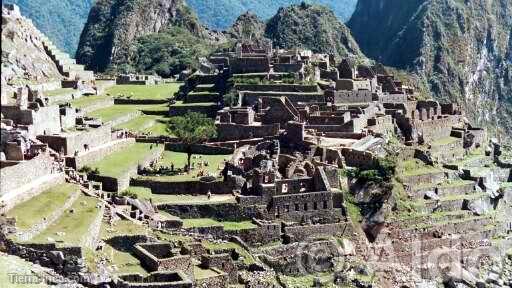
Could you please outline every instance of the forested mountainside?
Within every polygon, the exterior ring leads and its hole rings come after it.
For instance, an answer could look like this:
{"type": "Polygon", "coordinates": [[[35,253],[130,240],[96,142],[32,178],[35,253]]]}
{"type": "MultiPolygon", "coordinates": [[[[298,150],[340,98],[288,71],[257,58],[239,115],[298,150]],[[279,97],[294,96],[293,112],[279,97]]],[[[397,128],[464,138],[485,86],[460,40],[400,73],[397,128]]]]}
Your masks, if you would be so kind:
{"type": "Polygon", "coordinates": [[[83,28],[94,0],[4,0],[3,3],[15,4],[19,6],[23,16],[27,17],[32,20],[36,27],[53,41],[56,45],[67,53],[74,55],[80,37],[80,33],[83,28]]]}
{"type": "MultiPolygon", "coordinates": [[[[87,20],[89,12],[95,0],[5,0],[4,3],[13,3],[19,5],[23,15],[33,20],[36,27],[44,33],[60,48],[71,55],[75,54],[78,44],[81,32],[87,20]]],[[[299,3],[303,0],[281,0],[271,1],[249,0],[186,0],[186,4],[188,5],[195,11],[202,23],[213,29],[224,30],[228,29],[241,14],[249,10],[256,14],[262,19],[268,19],[273,16],[280,7],[299,3]]],[[[357,0],[319,0],[308,2],[326,5],[332,9],[341,21],[347,21],[354,10],[357,0]]]]}
{"type": "MultiPolygon", "coordinates": [[[[300,4],[304,0],[276,0],[272,1],[250,0],[187,0],[188,5],[196,11],[200,20],[211,28],[223,30],[228,29],[241,14],[250,11],[262,19],[266,20],[274,16],[279,8],[289,6],[293,4],[300,4]]],[[[349,19],[355,8],[357,0],[311,0],[305,2],[324,5],[332,9],[336,15],[343,22],[349,19]]]]}
{"type": "MultiPolygon", "coordinates": [[[[77,53],[77,58],[79,62],[96,71],[104,71],[109,68],[127,66],[131,69],[140,57],[139,46],[144,44],[153,45],[155,41],[164,44],[178,45],[174,48],[182,50],[190,49],[187,44],[195,45],[196,40],[210,39],[210,34],[199,22],[196,17],[185,4],[183,0],[151,0],[147,1],[131,0],[124,1],[118,0],[98,0],[92,8],[86,25],[82,33],[77,53]],[[139,38],[156,33],[163,33],[170,37],[192,38],[191,42],[183,43],[169,39],[156,38],[149,41],[139,38]],[[180,28],[181,34],[169,31],[174,28],[180,28]]],[[[158,46],[162,49],[166,49],[171,53],[175,53],[171,47],[158,46]]],[[[183,50],[179,54],[187,55],[183,50]]],[[[193,57],[196,55],[188,55],[193,57]]]]}
{"type": "Polygon", "coordinates": [[[302,4],[285,7],[280,8],[275,16],[268,21],[265,32],[266,37],[272,40],[275,46],[282,48],[289,48],[300,47],[310,49],[316,53],[330,53],[340,57],[343,56],[362,55],[348,28],[338,20],[332,11],[326,7],[318,5],[313,5],[302,3],[302,4]]]}
{"type": "Polygon", "coordinates": [[[164,76],[174,75],[188,66],[197,65],[196,57],[205,56],[213,49],[232,39],[243,38],[248,29],[253,31],[255,37],[265,36],[273,40],[276,46],[286,48],[301,47],[311,49],[315,52],[333,53],[338,56],[362,56],[347,27],[339,21],[331,10],[323,6],[306,4],[294,5],[279,9],[278,13],[266,23],[253,14],[247,13],[241,15],[233,26],[226,32],[222,33],[211,30],[203,26],[183,0],[150,0],[142,2],[135,0],[98,0],[92,9],[82,35],[77,53],[79,63],[84,64],[90,69],[101,72],[107,71],[157,73],[164,76]]]}
{"type": "Polygon", "coordinates": [[[438,99],[447,99],[464,104],[468,115],[479,123],[496,128],[504,133],[512,132],[512,30],[512,6],[509,0],[474,0],[470,1],[450,0],[360,0],[354,14],[348,24],[356,40],[366,55],[387,65],[414,72],[419,75],[438,99]]]}

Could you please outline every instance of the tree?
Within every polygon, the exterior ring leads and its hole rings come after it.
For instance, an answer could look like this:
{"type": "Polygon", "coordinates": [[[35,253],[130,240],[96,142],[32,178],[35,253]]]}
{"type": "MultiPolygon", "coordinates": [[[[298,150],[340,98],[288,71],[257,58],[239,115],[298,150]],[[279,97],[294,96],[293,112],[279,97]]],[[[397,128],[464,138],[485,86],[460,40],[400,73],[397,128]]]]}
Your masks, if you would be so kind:
{"type": "Polygon", "coordinates": [[[189,171],[191,166],[192,146],[195,144],[199,144],[217,136],[217,131],[213,119],[207,117],[203,114],[195,112],[189,112],[183,116],[172,117],[169,122],[168,130],[176,136],[185,146],[185,150],[187,154],[187,171],[189,171]]]}

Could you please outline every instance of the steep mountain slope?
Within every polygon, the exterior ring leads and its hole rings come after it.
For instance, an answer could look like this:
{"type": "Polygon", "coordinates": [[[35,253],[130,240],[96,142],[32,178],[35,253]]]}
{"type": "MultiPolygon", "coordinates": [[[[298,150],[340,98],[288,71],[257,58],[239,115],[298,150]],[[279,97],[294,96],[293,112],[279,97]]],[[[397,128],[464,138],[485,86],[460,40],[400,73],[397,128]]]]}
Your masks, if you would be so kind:
{"type": "Polygon", "coordinates": [[[394,0],[360,0],[354,14],[348,24],[355,38],[366,55],[387,65],[412,71],[419,75],[437,98],[457,101],[465,106],[469,116],[480,124],[498,128],[508,132],[512,131],[512,6],[509,0],[412,0],[408,1],[394,0]]]}
{"type": "Polygon", "coordinates": [[[2,66],[1,81],[3,90],[5,85],[22,85],[32,83],[41,83],[63,79],[56,65],[45,51],[41,34],[28,19],[2,6],[2,39],[1,37],[2,56],[1,60],[2,66]]]}
{"type": "Polygon", "coordinates": [[[352,37],[349,29],[337,19],[333,12],[324,6],[317,5],[313,5],[302,3],[303,4],[280,8],[275,16],[270,19],[267,24],[265,33],[268,38],[272,40],[277,47],[285,48],[302,47],[310,49],[315,52],[328,53],[332,53],[338,56],[358,55],[362,55],[357,44],[352,37]]]}
{"type": "Polygon", "coordinates": [[[250,38],[252,39],[265,37],[264,36],[266,25],[257,15],[250,12],[246,12],[238,17],[233,24],[227,31],[228,36],[232,38],[239,39],[246,39],[250,38]]]}
{"type": "Polygon", "coordinates": [[[199,23],[193,14],[182,0],[150,0],[146,1],[136,0],[98,0],[90,11],[87,23],[82,33],[76,57],[80,64],[84,64],[89,68],[99,71],[104,71],[110,67],[129,63],[136,51],[135,42],[139,37],[150,34],[162,32],[171,27],[182,27],[194,35],[207,37],[208,33],[199,23]]]}
{"type": "MultiPolygon", "coordinates": [[[[294,4],[299,4],[305,0],[276,0],[272,1],[250,0],[187,0],[188,5],[197,13],[200,20],[211,28],[223,30],[229,28],[238,16],[248,10],[256,14],[262,19],[268,19],[274,15],[280,7],[288,6],[294,4]]],[[[354,10],[357,0],[312,0],[305,2],[324,5],[332,9],[341,21],[347,21],[354,10]]]]}
{"type": "Polygon", "coordinates": [[[87,19],[88,14],[94,0],[6,0],[2,3],[14,4],[18,5],[23,15],[31,19],[37,28],[46,35],[59,47],[67,53],[74,55],[79,39],[80,33],[87,19]]]}

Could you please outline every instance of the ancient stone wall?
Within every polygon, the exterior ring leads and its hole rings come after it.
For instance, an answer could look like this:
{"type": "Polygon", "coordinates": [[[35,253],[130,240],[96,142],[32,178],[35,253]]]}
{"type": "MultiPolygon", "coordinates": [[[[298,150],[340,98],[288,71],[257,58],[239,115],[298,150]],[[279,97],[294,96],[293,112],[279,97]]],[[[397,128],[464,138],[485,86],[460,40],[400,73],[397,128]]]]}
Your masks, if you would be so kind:
{"type": "Polygon", "coordinates": [[[342,223],[324,224],[315,225],[299,226],[292,226],[284,228],[285,234],[291,236],[294,241],[304,241],[312,237],[327,236],[344,237],[352,237],[355,231],[351,223],[347,222],[342,223]]]}
{"type": "Polygon", "coordinates": [[[246,139],[261,138],[275,136],[279,134],[280,127],[279,123],[272,124],[268,125],[243,125],[223,123],[216,124],[218,134],[217,137],[219,141],[228,141],[246,139]]]}
{"type": "Polygon", "coordinates": [[[267,57],[238,57],[230,60],[230,72],[233,74],[259,73],[268,73],[270,70],[270,59],[267,57]]]}
{"type": "Polygon", "coordinates": [[[341,91],[325,90],[325,97],[328,99],[333,99],[335,103],[366,103],[374,101],[372,92],[367,90],[345,91],[341,91]]]}
{"type": "Polygon", "coordinates": [[[279,92],[302,92],[311,93],[319,91],[317,85],[311,85],[289,84],[236,84],[234,88],[239,91],[267,92],[272,92],[270,91],[279,92]]]}
{"type": "MultiPolygon", "coordinates": [[[[217,146],[205,144],[196,144],[191,146],[191,150],[193,154],[208,155],[228,155],[234,153],[234,149],[232,148],[217,146]]],[[[169,151],[180,152],[186,152],[188,146],[181,143],[171,143],[167,142],[169,143],[165,143],[165,150],[169,151]]]]}
{"type": "Polygon", "coordinates": [[[81,111],[85,114],[87,114],[96,110],[107,108],[114,105],[114,99],[112,98],[108,98],[104,99],[96,101],[90,105],[80,108],[78,109],[81,111]]]}
{"type": "Polygon", "coordinates": [[[54,169],[53,162],[53,158],[46,154],[40,154],[33,159],[25,161],[13,166],[5,167],[0,170],[0,200],[5,201],[6,206],[3,210],[7,210],[22,202],[27,200],[35,196],[54,185],[57,185],[64,182],[65,178],[63,173],[59,173],[54,169]]]}
{"type": "Polygon", "coordinates": [[[209,117],[213,118],[216,116],[218,109],[219,111],[219,106],[215,104],[216,105],[202,106],[184,106],[186,105],[180,106],[171,106],[169,110],[169,116],[173,117],[174,116],[182,116],[188,113],[189,112],[194,112],[204,114],[208,116],[209,117]]]}
{"type": "Polygon", "coordinates": [[[104,191],[113,192],[118,192],[126,190],[130,185],[130,181],[133,176],[137,175],[138,171],[138,166],[147,167],[150,163],[154,161],[160,157],[163,151],[163,146],[156,146],[151,153],[142,160],[135,164],[124,172],[124,174],[118,177],[111,177],[103,175],[91,175],[91,180],[94,181],[101,182],[104,191]]]}
{"type": "Polygon", "coordinates": [[[201,256],[201,264],[206,267],[211,268],[216,268],[226,273],[228,277],[228,282],[234,284],[238,282],[238,270],[233,260],[229,254],[219,254],[207,255],[209,254],[201,256]]]}
{"type": "Polygon", "coordinates": [[[233,187],[229,183],[221,181],[210,182],[192,181],[177,182],[169,181],[163,181],[156,178],[152,179],[144,178],[136,178],[131,180],[131,185],[136,186],[150,188],[152,193],[156,194],[169,195],[181,195],[188,190],[196,195],[206,195],[209,191],[213,194],[231,194],[233,187]]]}
{"type": "Polygon", "coordinates": [[[372,169],[376,167],[377,163],[377,158],[372,153],[365,151],[361,151],[353,149],[347,148],[342,148],[342,154],[345,159],[346,165],[350,167],[355,167],[363,169],[372,169]]]}
{"type": "Polygon", "coordinates": [[[86,148],[91,149],[107,143],[111,141],[111,125],[104,125],[98,128],[88,128],[87,130],[57,135],[41,135],[36,138],[49,146],[49,147],[58,152],[64,152],[64,155],[71,155],[77,152],[82,153],[87,152],[86,148]]]}
{"type": "Polygon", "coordinates": [[[68,167],[72,167],[76,169],[79,169],[86,165],[97,162],[101,160],[105,157],[117,151],[121,150],[134,143],[135,143],[135,139],[131,138],[115,140],[108,144],[89,151],[81,153],[75,157],[68,157],[66,160],[66,164],[68,167]]]}
{"type": "Polygon", "coordinates": [[[325,96],[321,93],[316,93],[294,92],[262,92],[242,91],[242,104],[248,106],[254,106],[258,102],[260,98],[265,97],[287,97],[291,102],[295,104],[303,102],[304,103],[321,103],[325,102],[325,96]]]}
{"type": "Polygon", "coordinates": [[[311,193],[306,193],[286,195],[280,195],[272,197],[272,206],[269,213],[277,218],[295,221],[300,221],[304,215],[308,215],[313,216],[324,211],[329,211],[333,209],[332,192],[309,192],[311,193]]]}
{"type": "Polygon", "coordinates": [[[222,271],[218,269],[214,268],[209,268],[212,270],[218,273],[218,275],[200,279],[196,279],[195,286],[199,288],[221,287],[228,287],[229,282],[228,275],[222,271]]]}

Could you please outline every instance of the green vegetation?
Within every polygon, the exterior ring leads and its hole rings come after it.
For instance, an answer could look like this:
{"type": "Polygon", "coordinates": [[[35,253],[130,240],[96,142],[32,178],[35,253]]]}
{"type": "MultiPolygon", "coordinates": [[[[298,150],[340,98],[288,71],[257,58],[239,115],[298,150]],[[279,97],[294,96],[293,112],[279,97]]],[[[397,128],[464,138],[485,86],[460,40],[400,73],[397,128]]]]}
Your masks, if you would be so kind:
{"type": "Polygon", "coordinates": [[[168,110],[167,104],[158,104],[156,105],[116,105],[106,108],[96,110],[88,114],[89,116],[101,119],[104,122],[109,122],[121,117],[126,116],[126,114],[131,113],[138,111],[161,111],[163,112],[168,110]]]}
{"type": "Polygon", "coordinates": [[[28,229],[40,222],[44,218],[49,217],[53,212],[61,207],[73,193],[78,191],[78,186],[66,183],[67,184],[61,184],[51,188],[34,197],[29,200],[18,205],[12,209],[7,214],[8,217],[14,217],[16,220],[16,226],[20,229],[28,229]]]}
{"type": "MultiPolygon", "coordinates": [[[[210,199],[205,195],[176,195],[154,194],[151,191],[151,189],[143,187],[132,186],[127,190],[131,193],[136,194],[138,199],[152,199],[153,203],[157,204],[170,203],[174,204],[201,205],[208,204],[231,203],[236,203],[234,196],[230,195],[212,195],[210,199]]],[[[194,192],[192,191],[185,191],[188,192],[194,192]]]]}
{"type": "Polygon", "coordinates": [[[433,173],[437,173],[443,171],[438,168],[431,166],[429,166],[417,159],[414,159],[410,160],[404,161],[400,163],[399,162],[398,171],[400,171],[403,176],[416,176],[433,173]]]}
{"type": "Polygon", "coordinates": [[[301,47],[309,49],[317,53],[331,53],[338,57],[347,56],[362,56],[358,46],[347,27],[340,22],[332,11],[325,7],[303,3],[280,9],[277,14],[268,21],[265,32],[265,36],[273,41],[276,47],[291,49],[297,47],[301,47]],[[297,27],[300,27],[300,33],[298,33],[297,27]]]}
{"type": "Polygon", "coordinates": [[[83,108],[94,105],[94,104],[105,100],[106,99],[111,98],[103,95],[96,95],[94,96],[83,96],[77,99],[75,99],[68,102],[73,106],[71,107],[79,108],[83,108]]]}
{"type": "Polygon", "coordinates": [[[150,133],[151,135],[166,136],[174,136],[167,130],[169,118],[165,116],[155,115],[142,115],[127,122],[121,124],[114,127],[116,129],[126,129],[130,131],[146,133],[150,133]]]}
{"type": "Polygon", "coordinates": [[[44,92],[44,95],[48,97],[58,96],[68,94],[74,92],[78,92],[78,91],[72,88],[61,88],[59,89],[47,91],[44,92]]]}
{"type": "MultiPolygon", "coordinates": [[[[231,155],[202,155],[196,154],[196,159],[192,159],[191,163],[194,163],[195,169],[191,169],[190,173],[181,175],[168,176],[164,176],[165,180],[174,181],[187,181],[195,179],[194,171],[199,171],[198,166],[198,161],[204,161],[208,162],[208,167],[203,166],[202,170],[209,173],[214,175],[218,175],[220,171],[224,168],[224,162],[230,158],[231,158],[231,155]]],[[[170,167],[174,164],[175,169],[184,168],[188,163],[188,154],[186,153],[170,151],[164,151],[163,156],[159,163],[160,166],[165,166],[170,167]]]]}
{"type": "Polygon", "coordinates": [[[97,207],[98,201],[97,199],[81,195],[75,202],[70,209],[65,212],[56,222],[51,225],[40,234],[30,241],[32,242],[39,243],[44,243],[48,242],[48,238],[52,238],[61,243],[68,245],[80,245],[83,237],[86,235],[88,230],[100,211],[97,207]]]}
{"type": "Polygon", "coordinates": [[[459,138],[451,137],[447,137],[436,140],[430,144],[433,146],[441,146],[450,144],[454,143],[459,140],[460,140],[459,138]]]}
{"type": "Polygon", "coordinates": [[[202,241],[202,244],[206,247],[204,248],[210,249],[215,251],[218,250],[235,249],[238,253],[240,255],[243,257],[243,262],[247,265],[249,265],[255,263],[256,261],[251,254],[239,245],[235,243],[231,242],[219,243],[215,243],[207,241],[202,241]]]}
{"type": "Polygon", "coordinates": [[[149,85],[117,85],[107,89],[106,93],[113,97],[117,97],[128,98],[134,100],[149,99],[160,100],[164,100],[172,97],[179,89],[182,84],[180,83],[165,83],[167,84],[149,85]]]}
{"type": "Polygon", "coordinates": [[[207,41],[195,35],[185,28],[173,27],[161,32],[143,36],[137,39],[134,49],[136,50],[136,56],[131,66],[135,70],[122,72],[133,72],[137,71],[151,74],[154,73],[164,77],[170,77],[177,74],[186,69],[191,68],[198,68],[198,63],[197,58],[206,56],[214,50],[207,41]]]}
{"type": "Polygon", "coordinates": [[[209,269],[204,269],[198,266],[194,266],[194,273],[195,279],[203,279],[217,276],[219,274],[213,270],[209,269]]]}
{"type": "Polygon", "coordinates": [[[212,138],[216,137],[217,133],[214,121],[202,114],[193,112],[189,112],[183,116],[172,117],[170,120],[169,129],[182,143],[186,145],[187,161],[187,171],[189,171],[191,167],[192,145],[202,143],[212,138]]]}
{"type": "Polygon", "coordinates": [[[142,160],[152,152],[150,148],[152,144],[140,143],[136,143],[122,150],[113,153],[103,158],[102,160],[91,165],[93,169],[99,169],[100,174],[104,176],[117,177],[121,175],[138,164],[142,160]]]}
{"type": "Polygon", "coordinates": [[[25,284],[21,283],[12,283],[9,274],[16,273],[14,274],[26,276],[25,275],[35,276],[29,280],[33,280],[36,276],[44,276],[45,274],[42,269],[38,268],[32,263],[24,260],[18,257],[5,254],[0,252],[0,271],[2,271],[0,274],[0,282],[3,286],[1,287],[18,288],[39,288],[50,287],[44,283],[25,284]],[[36,271],[42,272],[40,274],[35,272],[36,271]]]}
{"type": "MultiPolygon", "coordinates": [[[[253,12],[263,19],[267,19],[273,16],[281,6],[288,6],[292,4],[298,4],[304,0],[281,0],[269,1],[247,0],[242,1],[230,0],[188,0],[187,3],[197,13],[199,18],[202,22],[215,29],[226,29],[233,23],[238,16],[247,11],[253,12]]],[[[343,21],[348,20],[355,8],[356,1],[352,0],[316,0],[315,3],[325,5],[334,10],[337,16],[343,21]]]]}
{"type": "Polygon", "coordinates": [[[208,218],[199,218],[197,219],[183,219],[183,227],[186,228],[210,227],[215,226],[223,226],[225,230],[230,231],[237,230],[255,229],[257,226],[250,221],[233,222],[231,221],[218,221],[214,219],[208,218]]]}

